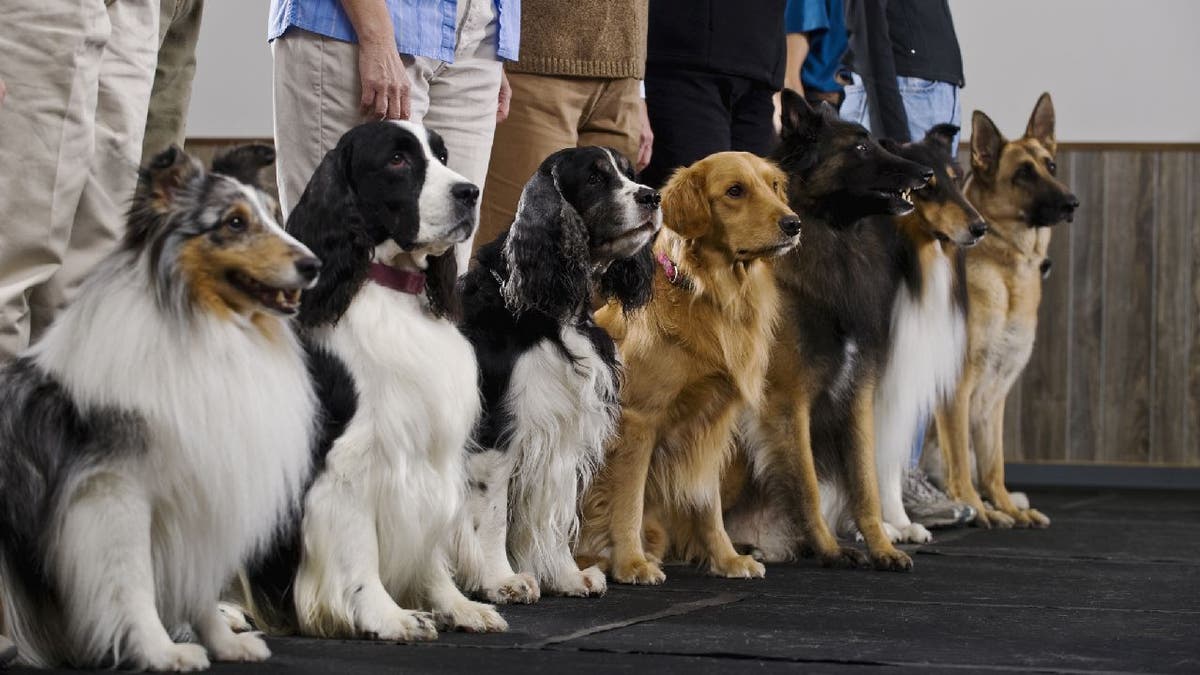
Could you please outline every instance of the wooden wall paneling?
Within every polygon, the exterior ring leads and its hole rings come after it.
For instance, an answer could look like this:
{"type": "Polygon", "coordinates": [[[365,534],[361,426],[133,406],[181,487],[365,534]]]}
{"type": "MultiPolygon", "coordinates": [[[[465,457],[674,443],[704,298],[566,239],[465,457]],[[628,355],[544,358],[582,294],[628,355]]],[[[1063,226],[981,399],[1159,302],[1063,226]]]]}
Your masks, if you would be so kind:
{"type": "Polygon", "coordinates": [[[1185,152],[1162,152],[1160,161],[1155,228],[1154,300],[1153,345],[1151,366],[1150,459],[1152,463],[1183,464],[1189,459],[1188,418],[1188,393],[1192,336],[1196,317],[1192,306],[1193,238],[1197,223],[1189,219],[1189,209],[1197,186],[1190,172],[1191,157],[1185,152]]]}
{"type": "Polygon", "coordinates": [[[1103,432],[1095,459],[1110,462],[1118,461],[1144,463],[1150,459],[1150,359],[1152,348],[1152,329],[1155,204],[1158,154],[1123,151],[1106,151],[1104,163],[1104,191],[1105,215],[1103,233],[1106,242],[1104,264],[1103,369],[1103,396],[1101,409],[1103,432]]]}
{"type": "Polygon", "coordinates": [[[1190,338],[1188,371],[1179,375],[1187,379],[1187,405],[1185,409],[1185,421],[1187,425],[1185,439],[1187,444],[1185,450],[1186,464],[1194,466],[1200,465],[1200,193],[1200,152],[1189,152],[1189,180],[1186,186],[1189,196],[1189,200],[1186,220],[1181,224],[1190,235],[1191,261],[1192,268],[1190,301],[1187,310],[1192,322],[1190,338]]]}
{"type": "Polygon", "coordinates": [[[1068,313],[1071,350],[1068,354],[1068,399],[1067,434],[1070,441],[1062,460],[1093,461],[1103,436],[1101,427],[1102,383],[1102,338],[1104,307],[1103,265],[1105,244],[1104,159],[1102,151],[1071,151],[1069,158],[1072,178],[1070,185],[1081,202],[1075,218],[1058,234],[1068,240],[1069,256],[1064,274],[1068,279],[1070,290],[1067,307],[1042,306],[1042,313],[1061,311],[1068,313]]]}

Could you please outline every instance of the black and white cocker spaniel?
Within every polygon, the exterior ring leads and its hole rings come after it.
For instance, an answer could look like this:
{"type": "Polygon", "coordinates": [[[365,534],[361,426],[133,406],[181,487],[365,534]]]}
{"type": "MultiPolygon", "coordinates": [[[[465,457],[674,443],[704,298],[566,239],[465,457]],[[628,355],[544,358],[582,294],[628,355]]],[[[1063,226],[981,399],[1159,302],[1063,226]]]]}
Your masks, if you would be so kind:
{"type": "Polygon", "coordinates": [[[463,278],[463,331],[473,344],[479,363],[485,413],[469,461],[470,488],[468,498],[477,537],[463,539],[460,559],[477,561],[462,568],[480,573],[473,578],[460,575],[461,583],[497,602],[532,602],[540,593],[577,596],[600,595],[606,590],[604,574],[594,567],[580,571],[571,554],[571,544],[578,525],[578,498],[602,461],[604,445],[617,417],[619,366],[613,339],[591,319],[594,297],[617,298],[630,311],[648,301],[654,267],[649,245],[661,226],[659,193],[635,181],[632,164],[614,149],[593,147],[561,150],[547,158],[524,188],[512,228],[477,252],[477,265],[463,278]],[[538,585],[532,596],[511,584],[514,566],[521,576],[531,575],[538,585]]]}
{"type": "Polygon", "coordinates": [[[324,261],[318,284],[304,294],[298,314],[323,415],[313,481],[306,491],[299,528],[276,553],[248,572],[252,613],[260,625],[315,636],[369,637],[390,640],[435,638],[437,625],[476,631],[504,630],[507,624],[492,606],[471,601],[458,590],[452,576],[454,541],[464,520],[466,448],[481,411],[474,350],[454,323],[458,309],[454,245],[466,240],[475,228],[479,189],[446,166],[447,152],[438,134],[410,122],[368,122],[347,132],[322,161],[289,218],[286,229],[324,261]]]}

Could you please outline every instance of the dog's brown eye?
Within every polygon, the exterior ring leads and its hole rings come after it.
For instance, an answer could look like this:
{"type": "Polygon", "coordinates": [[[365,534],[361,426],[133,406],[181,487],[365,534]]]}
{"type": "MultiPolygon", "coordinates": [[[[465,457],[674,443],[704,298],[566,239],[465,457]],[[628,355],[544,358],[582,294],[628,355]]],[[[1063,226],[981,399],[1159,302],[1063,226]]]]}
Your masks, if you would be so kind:
{"type": "Polygon", "coordinates": [[[397,152],[390,158],[390,165],[395,168],[406,168],[408,165],[408,159],[401,153],[397,152]]]}
{"type": "Polygon", "coordinates": [[[245,230],[247,226],[244,218],[236,215],[228,218],[225,222],[225,226],[229,229],[236,232],[240,232],[245,230]]]}
{"type": "Polygon", "coordinates": [[[864,143],[860,143],[855,146],[854,150],[860,153],[865,153],[867,150],[867,145],[864,143]]]}
{"type": "Polygon", "coordinates": [[[1052,160],[1047,160],[1046,163],[1047,170],[1053,175],[1055,175],[1057,167],[1056,163],[1052,160]]]}
{"type": "Polygon", "coordinates": [[[599,184],[602,180],[602,175],[598,172],[594,171],[589,174],[588,183],[594,185],[599,184]]]}
{"type": "Polygon", "coordinates": [[[743,187],[739,184],[735,184],[727,189],[726,194],[730,197],[737,198],[743,195],[744,191],[743,187]]]}

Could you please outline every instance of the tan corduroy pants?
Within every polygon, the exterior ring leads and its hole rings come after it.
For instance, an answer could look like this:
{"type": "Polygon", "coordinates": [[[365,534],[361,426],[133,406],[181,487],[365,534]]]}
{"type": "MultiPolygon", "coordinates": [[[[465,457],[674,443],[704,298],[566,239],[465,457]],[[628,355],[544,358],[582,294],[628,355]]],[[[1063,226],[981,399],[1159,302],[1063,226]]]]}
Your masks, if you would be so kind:
{"type": "Polygon", "coordinates": [[[475,239],[476,248],[491,241],[511,225],[522,189],[542,161],[551,153],[569,147],[604,145],[614,147],[635,163],[639,143],[641,103],[638,80],[633,78],[609,79],[549,76],[519,73],[508,73],[513,93],[509,118],[497,127],[484,191],[480,230],[475,239]]]}
{"type": "Polygon", "coordinates": [[[58,309],[69,299],[92,266],[115,246],[124,230],[125,214],[135,186],[156,59],[160,0],[0,0],[0,75],[9,91],[0,113],[0,289],[0,362],[23,350],[49,323],[58,309]]]}

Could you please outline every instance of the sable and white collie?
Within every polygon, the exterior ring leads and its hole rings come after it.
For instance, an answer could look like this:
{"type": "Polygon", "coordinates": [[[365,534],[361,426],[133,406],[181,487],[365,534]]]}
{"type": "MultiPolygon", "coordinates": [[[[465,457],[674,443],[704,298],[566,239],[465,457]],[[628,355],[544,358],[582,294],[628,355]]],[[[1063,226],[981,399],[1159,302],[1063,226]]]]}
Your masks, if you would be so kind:
{"type": "Polygon", "coordinates": [[[220,590],[251,555],[265,549],[289,510],[295,508],[309,469],[317,409],[301,346],[285,318],[296,311],[301,290],[314,282],[320,265],[309,249],[281,230],[273,201],[253,184],[256,172],[275,157],[268,146],[246,146],[217,159],[211,172],[173,146],[142,169],[122,245],[96,267],[79,295],[37,344],[0,371],[0,546],[0,602],[23,663],[36,666],[129,667],[159,670],[200,670],[214,660],[261,661],[271,654],[258,634],[233,634],[217,610],[220,590]],[[201,644],[176,644],[170,635],[190,627],[201,644]]]}
{"type": "Polygon", "coordinates": [[[317,252],[324,262],[320,282],[302,298],[299,317],[323,414],[323,437],[317,447],[315,476],[304,497],[302,517],[282,547],[248,571],[251,610],[260,625],[275,631],[297,630],[306,635],[405,640],[435,638],[437,624],[473,631],[503,631],[507,625],[492,606],[469,601],[454,584],[449,556],[459,528],[467,526],[464,513],[466,449],[481,409],[474,350],[453,322],[458,312],[454,245],[467,240],[475,226],[479,189],[446,166],[446,148],[438,134],[410,122],[366,123],[347,132],[321,162],[288,220],[288,231],[317,252]]]}
{"type": "Polygon", "coordinates": [[[612,338],[591,319],[593,298],[617,299],[627,313],[649,300],[654,266],[648,245],[661,227],[659,192],[635,182],[633,165],[615,149],[592,147],[561,150],[547,158],[524,188],[512,228],[478,251],[478,265],[464,278],[462,328],[475,347],[480,366],[485,413],[470,462],[472,515],[478,536],[463,554],[481,557],[482,578],[463,581],[495,601],[533,602],[540,591],[571,596],[601,595],[606,590],[604,574],[595,566],[580,571],[570,550],[578,525],[579,497],[603,459],[604,446],[617,420],[619,367],[612,338]],[[533,579],[515,577],[505,546],[517,569],[533,579]]]}

